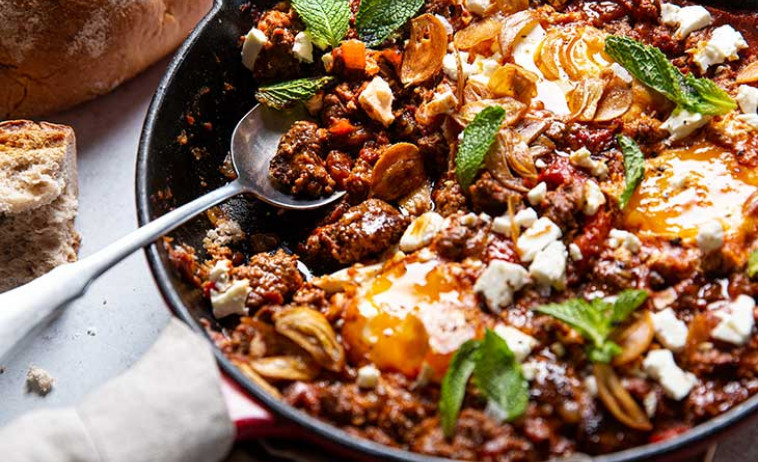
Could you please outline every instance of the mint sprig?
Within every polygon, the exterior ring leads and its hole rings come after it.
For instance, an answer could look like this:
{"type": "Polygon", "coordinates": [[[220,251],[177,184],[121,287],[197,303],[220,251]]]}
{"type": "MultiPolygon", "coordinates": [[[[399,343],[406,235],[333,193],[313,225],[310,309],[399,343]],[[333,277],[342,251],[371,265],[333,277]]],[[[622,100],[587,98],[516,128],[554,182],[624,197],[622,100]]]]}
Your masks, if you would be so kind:
{"type": "Polygon", "coordinates": [[[731,111],[737,107],[735,101],[722,89],[709,79],[685,75],[674,66],[658,48],[646,45],[628,37],[611,35],[605,39],[605,52],[641,82],[659,92],[683,109],[705,115],[721,115],[731,111]]]}
{"type": "Polygon", "coordinates": [[[513,420],[524,413],[528,405],[529,389],[518,361],[504,339],[494,332],[488,329],[483,340],[470,340],[463,344],[453,357],[442,382],[440,400],[438,406],[444,435],[449,438],[453,436],[469,379],[473,374],[476,385],[483,395],[504,412],[508,421],[513,420]]]}
{"type": "Polygon", "coordinates": [[[456,166],[456,174],[461,185],[465,189],[472,183],[477,173],[481,169],[486,155],[494,141],[506,114],[504,109],[499,106],[489,106],[477,114],[464,130],[455,160],[456,166]]]}
{"type": "Polygon", "coordinates": [[[461,345],[459,349],[453,357],[449,365],[441,385],[441,393],[438,407],[440,415],[443,431],[446,436],[451,437],[454,433],[457,420],[465,394],[468,381],[474,370],[477,356],[480,345],[480,341],[470,340],[461,345]]]}
{"type": "Polygon", "coordinates": [[[362,0],[356,18],[356,28],[359,38],[370,47],[378,46],[397,29],[414,16],[424,4],[424,0],[362,0]]]}
{"type": "Polygon", "coordinates": [[[644,156],[636,142],[631,138],[624,135],[617,135],[617,141],[622,151],[625,171],[625,187],[619,199],[619,208],[624,209],[633,195],[635,190],[643,180],[645,169],[645,161],[644,156]]]}
{"type": "Polygon", "coordinates": [[[292,6],[305,24],[313,42],[322,49],[328,46],[336,47],[348,32],[351,12],[348,0],[292,0],[292,6]]]}
{"type": "Polygon", "coordinates": [[[626,290],[619,293],[614,303],[610,303],[598,298],[590,301],[580,298],[570,299],[563,302],[538,306],[535,310],[542,313],[550,315],[566,323],[579,332],[591,342],[588,351],[588,355],[592,361],[606,363],[610,362],[613,357],[621,352],[621,348],[608,338],[618,323],[622,322],[634,311],[645,302],[648,296],[647,292],[642,290],[626,290]]]}
{"type": "Polygon", "coordinates": [[[755,279],[758,274],[758,250],[752,250],[749,255],[747,267],[747,274],[750,279],[755,279]]]}
{"type": "Polygon", "coordinates": [[[321,77],[306,78],[283,82],[259,88],[254,97],[261,103],[272,108],[281,110],[290,106],[299,101],[303,101],[307,100],[332,81],[333,77],[329,76],[321,77]]]}

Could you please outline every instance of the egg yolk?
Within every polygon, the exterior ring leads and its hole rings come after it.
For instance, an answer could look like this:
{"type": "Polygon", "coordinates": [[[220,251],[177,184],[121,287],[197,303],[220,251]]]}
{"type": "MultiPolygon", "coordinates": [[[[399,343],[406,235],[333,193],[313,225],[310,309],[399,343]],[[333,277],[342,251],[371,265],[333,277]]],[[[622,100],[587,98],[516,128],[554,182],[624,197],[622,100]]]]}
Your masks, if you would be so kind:
{"type": "Polygon", "coordinates": [[[481,330],[477,326],[477,301],[470,284],[464,276],[465,269],[458,264],[442,262],[434,258],[426,261],[420,261],[412,256],[406,259],[388,264],[381,273],[358,288],[348,307],[342,331],[343,338],[354,361],[359,362],[363,359],[373,362],[379,369],[399,371],[410,377],[415,377],[426,363],[434,372],[434,377],[439,378],[443,375],[452,356],[462,343],[477,336],[481,330]]]}
{"type": "Polygon", "coordinates": [[[672,238],[677,237],[689,241],[697,236],[699,226],[708,221],[716,220],[720,222],[727,233],[736,230],[743,220],[742,206],[758,185],[758,174],[738,164],[730,152],[704,142],[698,142],[687,148],[666,150],[655,158],[646,160],[645,177],[625,209],[627,225],[643,234],[672,238]]]}

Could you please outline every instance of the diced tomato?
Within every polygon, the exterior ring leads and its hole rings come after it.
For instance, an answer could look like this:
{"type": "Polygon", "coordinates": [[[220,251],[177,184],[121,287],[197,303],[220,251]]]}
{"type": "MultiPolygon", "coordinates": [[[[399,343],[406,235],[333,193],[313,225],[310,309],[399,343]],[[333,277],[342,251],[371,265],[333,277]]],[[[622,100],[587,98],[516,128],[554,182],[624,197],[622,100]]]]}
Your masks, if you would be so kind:
{"type": "Polygon", "coordinates": [[[568,182],[575,170],[570,166],[568,158],[564,157],[558,157],[555,161],[544,170],[540,174],[537,181],[540,182],[544,182],[548,185],[549,189],[554,189],[563,184],[568,182]]]}
{"type": "Polygon", "coordinates": [[[677,436],[687,431],[692,427],[684,424],[680,424],[667,429],[658,431],[653,433],[649,438],[649,443],[655,443],[667,440],[677,436]]]}
{"type": "Polygon", "coordinates": [[[328,128],[330,135],[337,137],[342,137],[347,136],[357,129],[351,122],[346,119],[339,119],[328,128]]]}
{"type": "Polygon", "coordinates": [[[584,258],[580,261],[586,262],[599,254],[602,248],[602,244],[606,240],[611,228],[611,216],[609,212],[603,208],[599,210],[596,214],[588,218],[583,229],[583,233],[576,238],[574,242],[580,249],[584,258]]]}

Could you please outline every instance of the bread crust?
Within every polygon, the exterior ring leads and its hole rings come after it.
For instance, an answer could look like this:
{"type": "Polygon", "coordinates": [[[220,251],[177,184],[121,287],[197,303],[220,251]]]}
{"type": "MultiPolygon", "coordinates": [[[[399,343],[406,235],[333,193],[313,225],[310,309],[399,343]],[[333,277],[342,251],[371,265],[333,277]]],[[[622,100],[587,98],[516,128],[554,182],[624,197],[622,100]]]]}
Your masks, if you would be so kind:
{"type": "Polygon", "coordinates": [[[126,80],[131,78],[167,54],[183,41],[194,26],[210,8],[212,0],[0,0],[0,119],[37,116],[65,109],[108,92],[126,80]]]}

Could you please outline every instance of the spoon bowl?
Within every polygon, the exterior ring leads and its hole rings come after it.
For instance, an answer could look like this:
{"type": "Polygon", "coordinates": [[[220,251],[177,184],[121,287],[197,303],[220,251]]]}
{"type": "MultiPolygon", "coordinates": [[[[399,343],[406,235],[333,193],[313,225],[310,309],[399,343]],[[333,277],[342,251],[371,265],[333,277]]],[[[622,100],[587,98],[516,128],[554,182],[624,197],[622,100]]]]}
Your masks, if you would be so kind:
{"type": "Polygon", "coordinates": [[[309,118],[302,108],[281,112],[258,105],[251,110],[240,120],[232,134],[231,147],[232,162],[238,177],[231,182],[169,212],[125,236],[94,254],[75,263],[60,266],[41,277],[20,287],[0,294],[0,359],[10,352],[14,346],[38,325],[65,304],[81,296],[95,279],[134,251],[147,245],[204,211],[236,195],[248,193],[265,202],[281,208],[297,210],[306,210],[324,206],[344,196],[344,191],[335,193],[328,197],[311,200],[304,200],[283,193],[276,189],[268,173],[269,162],[276,152],[281,136],[288,131],[295,121],[309,118]]]}
{"type": "Polygon", "coordinates": [[[281,137],[296,121],[311,119],[301,105],[285,111],[278,111],[259,104],[242,117],[233,132],[231,143],[231,157],[233,166],[238,176],[237,180],[244,188],[246,192],[267,203],[280,208],[296,210],[306,210],[321,207],[344,197],[345,191],[336,192],[329,196],[316,199],[303,199],[284,193],[277,189],[269,174],[269,163],[275,154],[281,137]]]}

